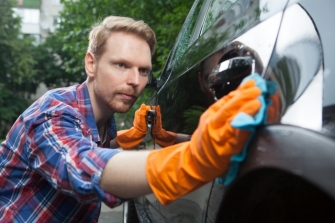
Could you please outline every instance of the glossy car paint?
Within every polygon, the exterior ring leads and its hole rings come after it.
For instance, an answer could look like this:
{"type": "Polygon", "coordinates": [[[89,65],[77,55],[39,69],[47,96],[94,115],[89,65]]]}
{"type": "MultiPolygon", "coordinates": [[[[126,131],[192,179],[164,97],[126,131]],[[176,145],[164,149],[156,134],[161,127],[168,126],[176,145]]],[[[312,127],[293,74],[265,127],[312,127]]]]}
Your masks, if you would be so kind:
{"type": "Polygon", "coordinates": [[[214,68],[223,61],[238,57],[252,57],[255,62],[255,71],[268,80],[276,82],[279,88],[281,107],[280,111],[281,119],[277,122],[259,129],[250,146],[247,158],[240,168],[239,175],[233,183],[227,186],[212,182],[167,206],[161,205],[153,195],[145,196],[135,199],[135,205],[141,222],[227,222],[251,222],[262,219],[266,222],[286,222],[293,219],[307,221],[317,216],[324,221],[335,217],[329,210],[334,209],[335,187],[334,175],[335,171],[335,90],[333,86],[335,82],[335,65],[333,57],[335,50],[333,34],[335,30],[333,23],[335,19],[335,2],[331,0],[318,1],[308,0],[272,0],[208,1],[200,0],[195,2],[186,20],[163,72],[157,81],[156,91],[149,100],[149,104],[159,104],[161,108],[164,128],[171,131],[192,134],[196,127],[201,114],[215,99],[208,83],[208,78],[214,68]]]}

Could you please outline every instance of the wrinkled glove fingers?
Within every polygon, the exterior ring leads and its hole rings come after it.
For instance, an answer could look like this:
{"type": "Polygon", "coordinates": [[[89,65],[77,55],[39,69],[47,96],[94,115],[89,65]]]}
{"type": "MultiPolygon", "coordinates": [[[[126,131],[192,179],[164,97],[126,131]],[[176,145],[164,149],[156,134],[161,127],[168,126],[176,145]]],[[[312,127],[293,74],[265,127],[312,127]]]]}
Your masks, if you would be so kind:
{"type": "Polygon", "coordinates": [[[145,104],[142,104],[140,108],[135,112],[135,117],[133,122],[134,128],[135,128],[142,132],[146,132],[147,131],[146,116],[147,111],[150,110],[150,106],[146,106],[145,104]]]}
{"type": "MultiPolygon", "coordinates": [[[[221,106],[221,108],[216,112],[212,118],[212,122],[216,122],[219,126],[223,124],[238,112],[241,111],[241,108],[252,101],[256,100],[257,101],[256,98],[260,96],[261,92],[259,88],[255,87],[250,87],[252,88],[246,89],[242,92],[241,92],[221,106]]],[[[259,103],[259,105],[254,108],[250,107],[248,107],[248,112],[249,110],[252,114],[256,114],[250,111],[254,110],[253,109],[257,112],[260,106],[260,102],[256,102],[253,104],[255,105],[259,103]]]]}
{"type": "Polygon", "coordinates": [[[249,101],[242,106],[239,111],[240,112],[242,112],[251,116],[257,115],[256,114],[259,110],[261,106],[261,104],[260,100],[256,99],[249,101]]]}
{"type": "Polygon", "coordinates": [[[160,130],[161,132],[162,127],[161,114],[160,106],[158,105],[156,106],[152,106],[152,109],[155,110],[156,114],[156,117],[154,125],[153,132],[154,135],[158,133],[160,130]]]}
{"type": "Polygon", "coordinates": [[[139,144],[144,138],[145,137],[145,133],[142,133],[142,134],[133,128],[132,128],[128,130],[121,130],[117,132],[117,136],[115,139],[119,145],[121,147],[124,149],[129,149],[133,148],[139,144]]]}
{"type": "Polygon", "coordinates": [[[144,104],[142,104],[139,109],[135,112],[135,115],[146,115],[147,111],[150,110],[150,106],[148,106],[144,104]]]}
{"type": "Polygon", "coordinates": [[[256,81],[252,79],[248,79],[248,80],[243,82],[238,86],[237,90],[242,90],[252,87],[256,86],[256,81]]]}

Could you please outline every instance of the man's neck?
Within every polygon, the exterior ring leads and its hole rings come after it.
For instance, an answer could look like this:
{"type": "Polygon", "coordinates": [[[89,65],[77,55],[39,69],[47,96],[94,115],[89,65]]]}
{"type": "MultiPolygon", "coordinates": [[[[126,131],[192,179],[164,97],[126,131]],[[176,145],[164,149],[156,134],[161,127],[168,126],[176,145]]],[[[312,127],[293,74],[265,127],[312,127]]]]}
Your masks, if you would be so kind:
{"type": "Polygon", "coordinates": [[[101,143],[104,143],[106,138],[107,127],[107,123],[105,123],[105,124],[99,127],[98,128],[99,135],[101,143]]]}
{"type": "Polygon", "coordinates": [[[105,128],[106,123],[111,116],[112,118],[113,113],[111,112],[107,112],[105,111],[110,111],[110,107],[109,109],[106,104],[101,101],[96,95],[94,90],[93,81],[89,79],[87,81],[87,85],[89,93],[90,99],[95,120],[100,137],[102,133],[105,128]]]}

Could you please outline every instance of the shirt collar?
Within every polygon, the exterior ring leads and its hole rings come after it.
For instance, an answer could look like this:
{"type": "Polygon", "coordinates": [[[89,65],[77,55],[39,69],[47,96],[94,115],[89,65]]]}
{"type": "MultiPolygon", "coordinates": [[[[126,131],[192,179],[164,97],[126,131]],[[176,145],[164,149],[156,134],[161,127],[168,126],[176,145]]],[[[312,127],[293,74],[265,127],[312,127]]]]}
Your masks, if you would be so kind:
{"type": "MultiPolygon", "coordinates": [[[[95,142],[100,142],[100,139],[94,116],[92,105],[90,99],[86,81],[82,83],[82,84],[78,86],[76,90],[77,98],[77,102],[79,111],[84,117],[92,132],[92,140],[95,142]]],[[[107,135],[109,139],[114,139],[116,136],[116,126],[114,118],[114,116],[112,116],[107,122],[107,135]]]]}

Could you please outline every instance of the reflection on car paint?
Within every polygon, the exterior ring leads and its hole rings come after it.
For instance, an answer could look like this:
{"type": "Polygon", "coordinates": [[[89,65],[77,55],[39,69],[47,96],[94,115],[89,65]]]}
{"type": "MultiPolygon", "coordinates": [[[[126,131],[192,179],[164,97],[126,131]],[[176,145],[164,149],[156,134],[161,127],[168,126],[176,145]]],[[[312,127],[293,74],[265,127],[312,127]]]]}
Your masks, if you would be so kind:
{"type": "Polygon", "coordinates": [[[245,57],[235,57],[231,59],[221,62],[215,67],[213,69],[209,75],[208,80],[209,89],[214,92],[214,99],[217,100],[226,95],[230,92],[236,89],[243,79],[247,76],[255,72],[255,60],[248,56],[245,57]]]}

